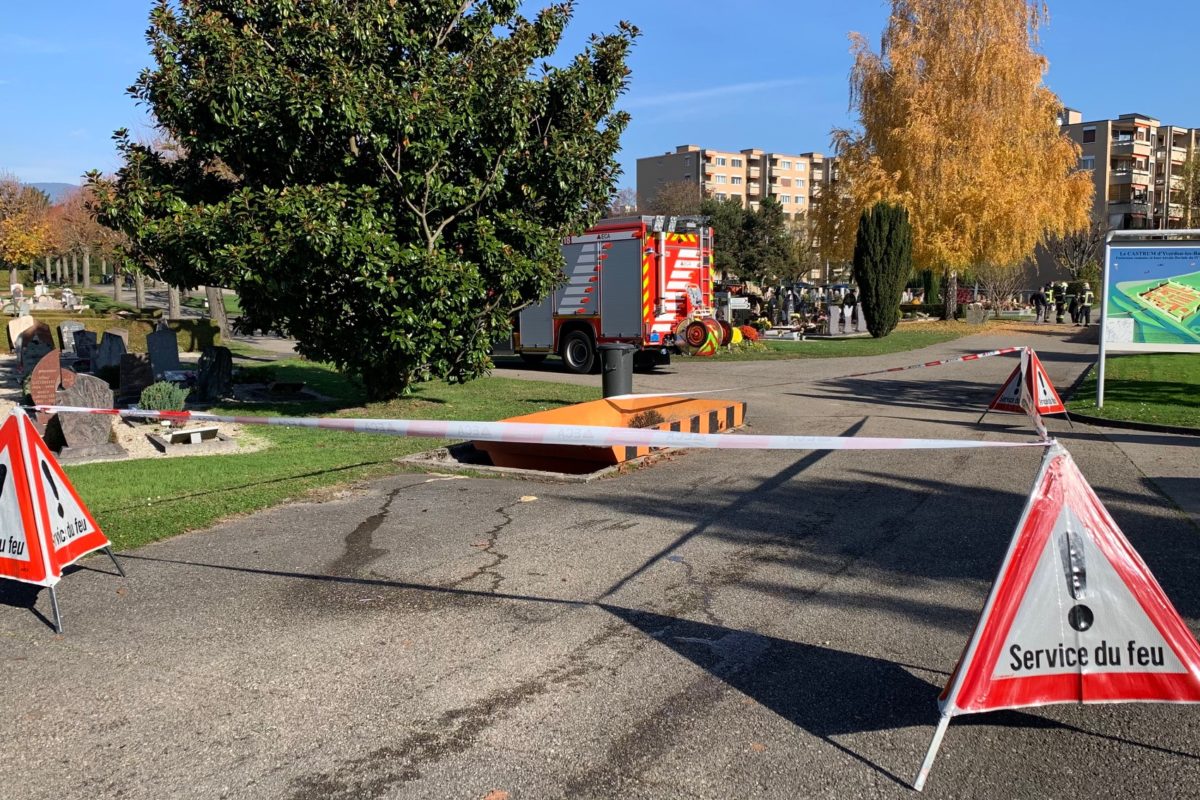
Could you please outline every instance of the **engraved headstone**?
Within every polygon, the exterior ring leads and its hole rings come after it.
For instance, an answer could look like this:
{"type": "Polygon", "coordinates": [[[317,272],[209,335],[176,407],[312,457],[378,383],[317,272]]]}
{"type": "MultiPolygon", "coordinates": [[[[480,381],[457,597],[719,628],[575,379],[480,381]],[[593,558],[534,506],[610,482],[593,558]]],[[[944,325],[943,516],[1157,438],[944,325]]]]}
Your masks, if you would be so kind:
{"type": "Polygon", "coordinates": [[[36,322],[33,317],[25,315],[19,316],[7,323],[8,344],[10,351],[15,351],[18,337],[25,331],[34,326],[36,322]]]}
{"type": "Polygon", "coordinates": [[[59,324],[58,328],[60,349],[66,354],[76,355],[74,333],[85,329],[84,324],[77,321],[69,320],[59,324]]]}
{"type": "Polygon", "coordinates": [[[120,366],[122,356],[127,352],[126,339],[115,333],[116,328],[105,331],[93,362],[94,372],[109,366],[120,366]]]}
{"type": "Polygon", "coordinates": [[[22,371],[29,370],[36,366],[45,355],[56,349],[53,336],[48,326],[43,323],[36,322],[33,326],[23,332],[19,338],[18,351],[19,365],[22,371]]]}
{"type": "Polygon", "coordinates": [[[865,318],[862,304],[858,303],[855,309],[855,322],[854,331],[861,333],[865,333],[869,332],[865,318]]]}
{"type": "Polygon", "coordinates": [[[841,331],[841,327],[842,309],[840,305],[830,305],[827,326],[827,335],[838,335],[841,331]]]}
{"type": "MultiPolygon", "coordinates": [[[[40,358],[32,369],[30,377],[30,397],[35,405],[54,405],[61,378],[60,350],[53,349],[40,358]]],[[[37,422],[43,426],[54,416],[47,413],[39,412],[35,415],[37,422]]]]}
{"type": "Polygon", "coordinates": [[[139,399],[142,391],[154,382],[154,376],[149,357],[144,354],[138,354],[124,353],[120,359],[120,374],[119,395],[121,399],[133,402],[139,399]]]}
{"type": "MultiPolygon", "coordinates": [[[[61,428],[65,445],[60,454],[60,460],[78,460],[117,456],[125,454],[120,446],[110,441],[112,417],[106,415],[65,413],[57,415],[57,423],[61,428]]],[[[90,375],[79,375],[70,387],[66,387],[57,393],[58,405],[106,409],[113,409],[113,393],[105,381],[90,375]]]]}
{"type": "Polygon", "coordinates": [[[177,371],[181,369],[176,332],[167,328],[163,328],[150,333],[147,337],[147,350],[155,377],[161,377],[166,371],[177,371]]]}
{"type": "Polygon", "coordinates": [[[232,393],[232,353],[227,347],[211,346],[204,349],[199,360],[195,394],[195,399],[201,402],[214,402],[232,393]]]}

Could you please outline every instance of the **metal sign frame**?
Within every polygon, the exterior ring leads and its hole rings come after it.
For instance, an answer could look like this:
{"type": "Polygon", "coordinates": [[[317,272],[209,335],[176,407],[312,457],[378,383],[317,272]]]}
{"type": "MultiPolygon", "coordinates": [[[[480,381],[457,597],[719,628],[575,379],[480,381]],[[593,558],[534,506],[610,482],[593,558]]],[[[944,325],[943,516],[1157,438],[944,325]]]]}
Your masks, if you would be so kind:
{"type": "MultiPolygon", "coordinates": [[[[1147,229],[1143,230],[1115,230],[1108,233],[1105,240],[1104,268],[1101,283],[1101,307],[1099,361],[1097,377],[1097,407],[1103,407],[1110,314],[1109,301],[1113,247],[1200,247],[1200,229],[1147,229]]],[[[1200,344],[1194,348],[1187,345],[1166,345],[1160,350],[1153,348],[1138,348],[1143,352],[1200,352],[1200,344]]]]}

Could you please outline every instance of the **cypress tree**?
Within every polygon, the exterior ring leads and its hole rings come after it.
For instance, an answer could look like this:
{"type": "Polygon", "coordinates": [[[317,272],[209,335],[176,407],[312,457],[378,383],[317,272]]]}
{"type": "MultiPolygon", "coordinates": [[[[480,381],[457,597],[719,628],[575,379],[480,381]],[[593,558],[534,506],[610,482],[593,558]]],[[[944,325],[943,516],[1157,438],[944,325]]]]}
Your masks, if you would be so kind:
{"type": "Polygon", "coordinates": [[[855,245],[853,260],[853,271],[869,332],[876,338],[887,336],[898,324],[900,316],[899,303],[912,269],[912,230],[906,209],[899,205],[879,202],[861,214],[855,245]]]}

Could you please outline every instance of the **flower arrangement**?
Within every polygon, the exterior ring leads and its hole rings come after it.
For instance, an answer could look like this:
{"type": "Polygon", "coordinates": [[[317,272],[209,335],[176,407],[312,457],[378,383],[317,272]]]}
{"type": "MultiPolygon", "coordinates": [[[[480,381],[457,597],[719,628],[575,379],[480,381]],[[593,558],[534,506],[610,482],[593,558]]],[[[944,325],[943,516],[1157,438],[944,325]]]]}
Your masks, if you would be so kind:
{"type": "Polygon", "coordinates": [[[758,329],[750,325],[741,325],[740,329],[745,340],[751,342],[755,342],[760,338],[758,329]]]}

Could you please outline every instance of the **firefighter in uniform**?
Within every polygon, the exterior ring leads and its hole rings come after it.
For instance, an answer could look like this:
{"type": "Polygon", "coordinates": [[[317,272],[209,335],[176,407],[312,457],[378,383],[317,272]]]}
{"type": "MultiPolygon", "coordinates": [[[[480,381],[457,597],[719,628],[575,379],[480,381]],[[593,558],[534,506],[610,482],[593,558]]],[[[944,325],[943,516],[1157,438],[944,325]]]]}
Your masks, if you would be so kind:
{"type": "Polygon", "coordinates": [[[1055,287],[1054,298],[1056,314],[1056,323],[1061,325],[1064,321],[1064,316],[1066,305],[1066,298],[1067,288],[1065,282],[1061,282],[1055,287]]]}
{"type": "Polygon", "coordinates": [[[1088,283],[1084,283],[1082,291],[1082,300],[1080,306],[1080,317],[1084,326],[1090,326],[1091,307],[1094,302],[1094,296],[1088,283]]]}
{"type": "Polygon", "coordinates": [[[1055,294],[1056,288],[1052,282],[1046,284],[1044,291],[1046,306],[1044,320],[1048,323],[1050,319],[1050,313],[1056,302],[1055,294]]]}

